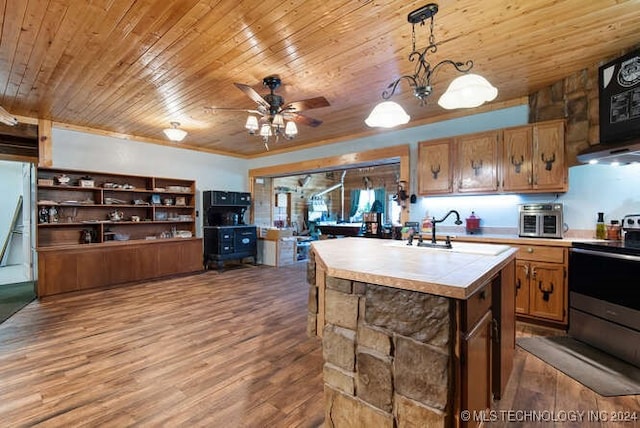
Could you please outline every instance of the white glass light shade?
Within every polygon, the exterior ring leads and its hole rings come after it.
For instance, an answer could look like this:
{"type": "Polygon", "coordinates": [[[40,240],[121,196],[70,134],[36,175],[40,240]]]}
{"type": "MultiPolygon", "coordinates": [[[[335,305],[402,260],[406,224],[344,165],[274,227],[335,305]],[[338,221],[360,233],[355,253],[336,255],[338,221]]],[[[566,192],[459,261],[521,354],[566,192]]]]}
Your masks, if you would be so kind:
{"type": "Polygon", "coordinates": [[[181,124],[178,122],[171,122],[171,128],[164,129],[163,131],[169,140],[178,142],[183,140],[187,136],[187,132],[177,127],[181,124]]]}
{"type": "Polygon", "coordinates": [[[482,76],[475,74],[466,74],[457,78],[452,81],[444,94],[438,99],[438,104],[445,109],[470,108],[477,107],[496,98],[498,93],[497,89],[493,86],[482,76]]]}
{"type": "Polygon", "coordinates": [[[377,104],[364,122],[370,127],[376,127],[391,128],[402,124],[406,124],[410,119],[410,117],[399,104],[392,101],[385,101],[377,104]]]}
{"type": "Polygon", "coordinates": [[[271,125],[267,123],[263,123],[261,126],[259,135],[263,137],[269,137],[272,135],[271,126],[271,125]]]}
{"type": "Polygon", "coordinates": [[[298,131],[295,122],[289,120],[286,124],[285,131],[285,135],[292,137],[296,135],[297,135],[298,131]]]}
{"type": "Polygon", "coordinates": [[[246,122],[245,127],[249,132],[253,134],[254,133],[259,129],[258,120],[255,116],[249,115],[247,118],[246,122]]]}
{"type": "Polygon", "coordinates": [[[284,122],[283,116],[280,114],[275,114],[273,118],[272,125],[278,130],[284,128],[285,125],[284,122]]]}

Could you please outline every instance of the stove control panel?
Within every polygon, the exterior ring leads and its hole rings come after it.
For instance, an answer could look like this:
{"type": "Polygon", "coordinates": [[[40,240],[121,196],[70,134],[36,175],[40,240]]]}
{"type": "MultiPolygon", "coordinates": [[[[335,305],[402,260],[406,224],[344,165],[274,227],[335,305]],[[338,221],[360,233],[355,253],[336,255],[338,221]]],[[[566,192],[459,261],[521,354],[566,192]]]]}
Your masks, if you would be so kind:
{"type": "Polygon", "coordinates": [[[633,214],[631,215],[627,215],[623,218],[623,222],[622,226],[624,230],[628,231],[632,230],[636,231],[640,231],[640,214],[633,214]]]}

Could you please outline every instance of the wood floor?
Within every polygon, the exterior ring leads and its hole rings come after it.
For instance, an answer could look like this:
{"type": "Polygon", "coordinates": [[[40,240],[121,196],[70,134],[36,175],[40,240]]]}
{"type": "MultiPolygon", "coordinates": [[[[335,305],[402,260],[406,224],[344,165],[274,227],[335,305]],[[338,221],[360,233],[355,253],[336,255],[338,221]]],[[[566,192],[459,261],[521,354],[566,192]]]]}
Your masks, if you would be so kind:
{"type": "MultiPolygon", "coordinates": [[[[39,425],[45,427],[108,426],[307,427],[317,427],[323,423],[321,342],[305,337],[307,292],[305,263],[289,267],[247,267],[168,280],[52,298],[31,304],[0,326],[0,426],[7,427],[39,425]]],[[[606,398],[601,397],[517,347],[515,367],[504,398],[497,404],[501,410],[628,410],[640,413],[640,396],[606,398]]],[[[638,427],[639,422],[622,424],[559,424],[555,426],[638,427]]],[[[549,334],[553,332],[519,324],[518,335],[549,334]]],[[[497,422],[489,427],[543,425],[497,422]]]]}

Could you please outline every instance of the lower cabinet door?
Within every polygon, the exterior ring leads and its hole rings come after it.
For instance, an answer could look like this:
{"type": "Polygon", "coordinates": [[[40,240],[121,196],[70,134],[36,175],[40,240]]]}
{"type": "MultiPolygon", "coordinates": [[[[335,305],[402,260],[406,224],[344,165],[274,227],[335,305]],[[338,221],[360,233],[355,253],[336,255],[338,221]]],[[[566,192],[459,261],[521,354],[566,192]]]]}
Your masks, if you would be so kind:
{"type": "Polygon", "coordinates": [[[491,341],[492,311],[487,311],[465,336],[462,342],[462,353],[464,360],[462,368],[462,403],[461,410],[468,410],[472,416],[469,421],[461,421],[463,427],[474,427],[479,425],[480,419],[476,423],[473,418],[474,412],[478,414],[483,411],[489,409],[491,405],[491,341]]]}
{"type": "Polygon", "coordinates": [[[557,321],[563,322],[565,317],[564,303],[565,297],[565,289],[564,266],[555,264],[541,263],[531,263],[530,274],[530,292],[529,311],[530,315],[557,321]]]}

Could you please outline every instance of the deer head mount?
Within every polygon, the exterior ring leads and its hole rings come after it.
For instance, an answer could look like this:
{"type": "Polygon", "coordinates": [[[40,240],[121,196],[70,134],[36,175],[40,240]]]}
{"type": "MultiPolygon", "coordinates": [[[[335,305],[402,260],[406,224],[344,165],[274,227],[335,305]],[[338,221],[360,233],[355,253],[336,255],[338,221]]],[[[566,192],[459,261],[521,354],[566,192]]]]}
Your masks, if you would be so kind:
{"type": "Polygon", "coordinates": [[[551,294],[554,292],[554,287],[553,283],[550,283],[550,288],[547,290],[543,289],[542,285],[542,281],[539,281],[539,285],[538,286],[539,290],[543,293],[543,300],[546,302],[548,302],[551,294]]]}
{"type": "Polygon", "coordinates": [[[441,167],[439,163],[437,166],[431,165],[430,170],[431,168],[432,175],[434,180],[436,180],[438,179],[438,175],[441,170],[441,167]]]}
{"type": "Polygon", "coordinates": [[[524,161],[524,156],[522,155],[520,156],[520,160],[518,161],[517,162],[512,154],[511,159],[511,163],[515,168],[515,172],[516,174],[520,174],[521,172],[521,167],[524,161]]]}
{"type": "Polygon", "coordinates": [[[481,171],[483,162],[480,160],[477,162],[473,160],[471,160],[471,166],[474,171],[474,175],[477,176],[479,176],[481,171]]]}
{"type": "Polygon", "coordinates": [[[552,170],[553,164],[554,163],[556,159],[555,155],[555,151],[552,155],[552,157],[548,159],[546,159],[544,153],[541,154],[541,159],[545,164],[545,170],[550,171],[552,170]]]}

